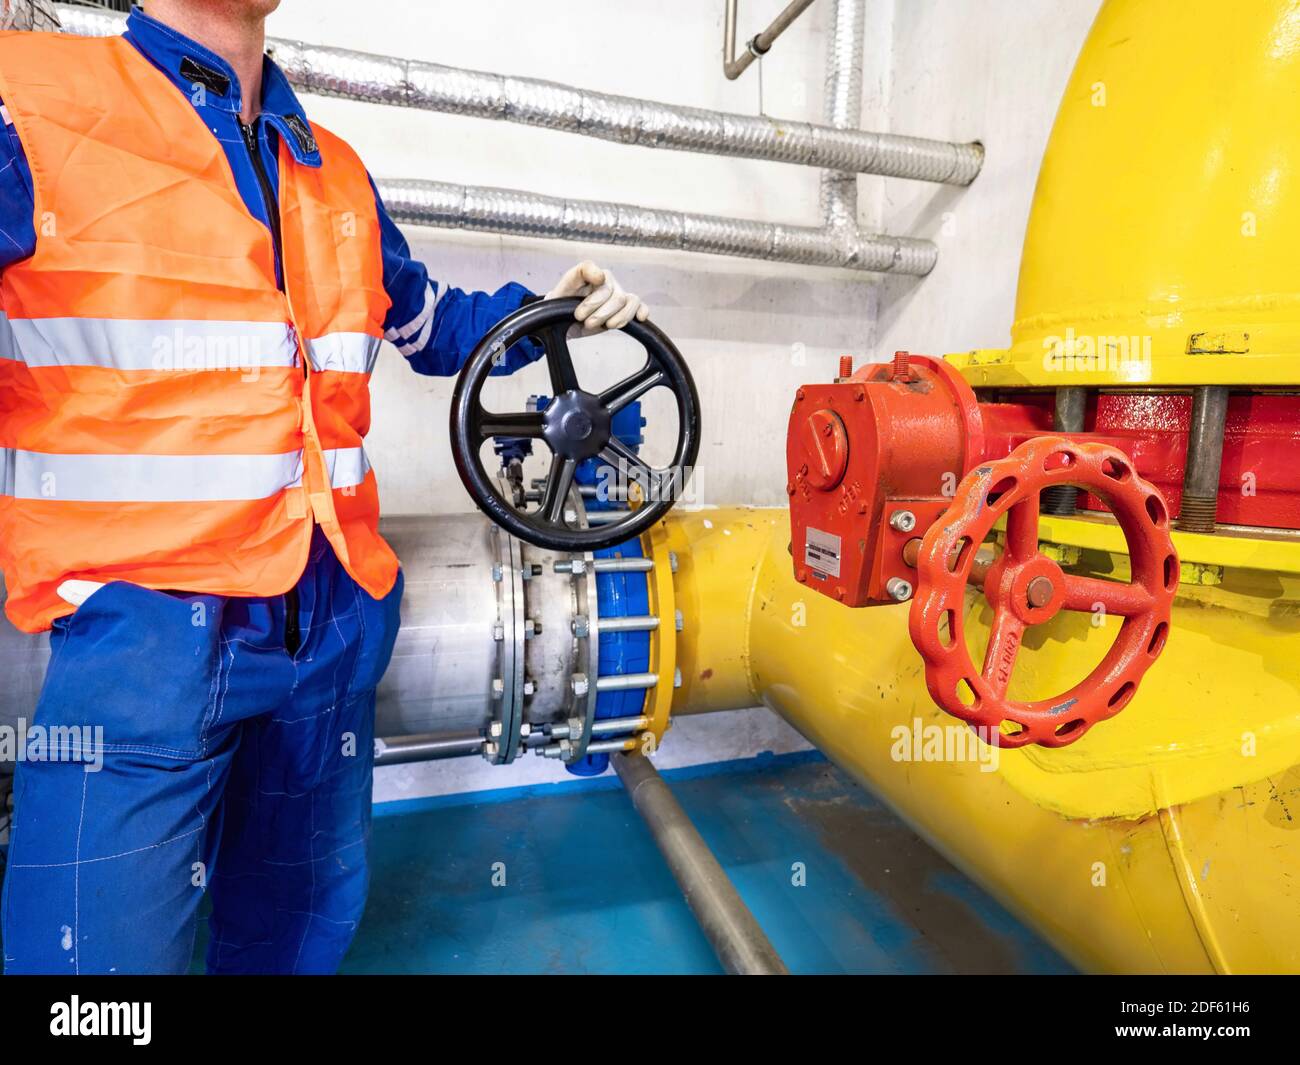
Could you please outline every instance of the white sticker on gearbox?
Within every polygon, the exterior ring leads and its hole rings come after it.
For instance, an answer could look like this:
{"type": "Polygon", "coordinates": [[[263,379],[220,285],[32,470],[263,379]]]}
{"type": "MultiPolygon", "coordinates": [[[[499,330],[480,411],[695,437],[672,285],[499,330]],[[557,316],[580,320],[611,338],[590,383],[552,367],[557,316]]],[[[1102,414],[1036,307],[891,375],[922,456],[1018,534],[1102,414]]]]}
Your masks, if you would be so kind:
{"type": "Polygon", "coordinates": [[[820,576],[840,577],[841,537],[808,526],[806,531],[805,562],[820,576]]]}

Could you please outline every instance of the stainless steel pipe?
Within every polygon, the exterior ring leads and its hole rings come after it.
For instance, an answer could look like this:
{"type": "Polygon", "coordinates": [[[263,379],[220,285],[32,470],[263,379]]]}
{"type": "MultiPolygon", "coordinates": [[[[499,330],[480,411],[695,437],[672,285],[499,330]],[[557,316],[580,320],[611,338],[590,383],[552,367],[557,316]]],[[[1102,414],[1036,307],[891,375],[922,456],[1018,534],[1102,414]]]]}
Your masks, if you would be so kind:
{"type": "Polygon", "coordinates": [[[810,7],[814,0],[793,0],[773,21],[768,27],[749,41],[742,55],[736,56],[736,47],[739,0],[727,0],[724,25],[723,63],[724,75],[730,80],[736,80],[756,58],[760,58],[770,50],[773,44],[806,9],[810,7]]]}
{"type": "Polygon", "coordinates": [[[611,760],[634,806],[647,825],[696,918],[727,973],[746,975],[785,975],[789,971],[719,863],[648,758],[637,754],[615,754],[611,760]]]}

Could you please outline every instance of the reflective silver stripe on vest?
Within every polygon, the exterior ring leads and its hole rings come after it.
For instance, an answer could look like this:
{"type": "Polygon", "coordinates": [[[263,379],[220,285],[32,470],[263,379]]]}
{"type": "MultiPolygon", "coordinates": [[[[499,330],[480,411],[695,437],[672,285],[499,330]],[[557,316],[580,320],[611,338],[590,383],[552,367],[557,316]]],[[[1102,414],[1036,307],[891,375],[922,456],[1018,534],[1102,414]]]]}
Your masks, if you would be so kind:
{"type": "Polygon", "coordinates": [[[381,344],[381,338],[362,333],[348,332],[338,332],[305,342],[313,370],[370,374],[373,370],[381,344]]]}
{"type": "Polygon", "coordinates": [[[20,361],[31,367],[81,366],[133,371],[183,372],[221,370],[245,373],[262,368],[291,367],[297,364],[296,344],[288,324],[281,322],[67,318],[6,318],[0,314],[0,358],[20,361]]]}
{"type": "Polygon", "coordinates": [[[325,449],[324,454],[332,488],[341,489],[361,485],[371,467],[363,447],[342,449],[325,449]]]}
{"type": "Polygon", "coordinates": [[[303,471],[302,451],[264,455],[202,455],[188,456],[154,455],[49,454],[2,447],[0,451],[0,494],[20,499],[78,502],[199,502],[262,500],[301,483],[303,471]]]}

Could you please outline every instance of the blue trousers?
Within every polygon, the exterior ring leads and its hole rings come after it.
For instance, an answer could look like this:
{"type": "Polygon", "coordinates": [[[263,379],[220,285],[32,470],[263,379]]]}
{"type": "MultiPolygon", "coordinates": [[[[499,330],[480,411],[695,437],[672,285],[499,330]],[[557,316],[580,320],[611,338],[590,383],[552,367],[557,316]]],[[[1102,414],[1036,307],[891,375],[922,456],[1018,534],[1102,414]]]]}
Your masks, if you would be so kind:
{"type": "Polygon", "coordinates": [[[308,566],[289,597],[239,598],[160,592],[117,581],[99,590],[52,632],[52,658],[32,725],[102,727],[101,764],[29,758],[16,766],[14,812],[3,903],[3,944],[6,973],[183,973],[190,964],[202,895],[212,893],[207,970],[217,973],[330,973],[336,970],[358,925],[367,892],[375,689],[388,663],[397,631],[402,579],[384,600],[375,601],[350,578],[317,528],[308,566]]]}

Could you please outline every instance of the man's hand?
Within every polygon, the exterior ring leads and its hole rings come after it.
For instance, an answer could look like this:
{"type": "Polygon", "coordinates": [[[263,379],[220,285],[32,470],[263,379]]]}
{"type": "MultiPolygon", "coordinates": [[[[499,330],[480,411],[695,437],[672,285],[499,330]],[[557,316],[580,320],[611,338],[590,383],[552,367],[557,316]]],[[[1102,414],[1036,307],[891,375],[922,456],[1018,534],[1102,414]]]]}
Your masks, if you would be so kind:
{"type": "Polygon", "coordinates": [[[590,334],[601,328],[620,329],[634,319],[644,321],[648,318],[649,310],[639,297],[624,290],[612,273],[590,261],[583,261],[568,271],[546,295],[546,299],[573,297],[585,297],[575,312],[575,319],[582,325],[584,334],[590,334]]]}

